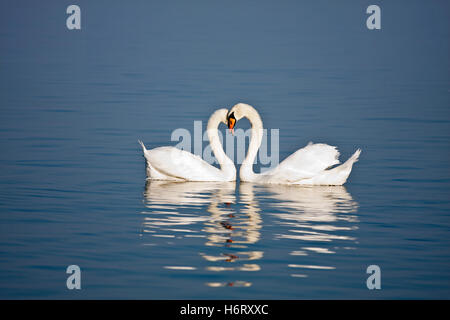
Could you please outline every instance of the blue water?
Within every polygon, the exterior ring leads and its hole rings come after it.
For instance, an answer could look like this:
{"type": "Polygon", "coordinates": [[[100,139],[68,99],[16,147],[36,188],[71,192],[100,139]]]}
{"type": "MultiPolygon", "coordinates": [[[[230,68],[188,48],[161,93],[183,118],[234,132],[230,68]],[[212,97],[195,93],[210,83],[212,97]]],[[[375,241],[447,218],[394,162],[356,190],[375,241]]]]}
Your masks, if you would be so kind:
{"type": "MultiPolygon", "coordinates": [[[[382,30],[367,30],[365,9],[372,1],[283,1],[247,1],[231,2],[215,1],[126,2],[78,0],[82,15],[81,30],[68,31],[65,24],[68,1],[8,1],[0,5],[0,298],[16,299],[131,298],[156,299],[262,299],[450,298],[450,188],[449,35],[448,2],[403,1],[381,2],[382,30]],[[363,151],[345,186],[304,188],[242,184],[178,184],[159,182],[145,183],[145,164],[137,139],[142,139],[148,148],[177,144],[169,140],[175,128],[192,130],[195,119],[204,123],[217,107],[229,108],[237,102],[246,102],[259,109],[266,128],[280,130],[280,160],[311,141],[337,145],[344,161],[360,146],[363,151]],[[66,267],[73,264],[80,266],[82,290],[66,289],[66,267]],[[381,290],[366,289],[366,268],[373,263],[381,268],[381,290]]],[[[238,125],[244,128],[249,124],[243,120],[238,125]]]]}

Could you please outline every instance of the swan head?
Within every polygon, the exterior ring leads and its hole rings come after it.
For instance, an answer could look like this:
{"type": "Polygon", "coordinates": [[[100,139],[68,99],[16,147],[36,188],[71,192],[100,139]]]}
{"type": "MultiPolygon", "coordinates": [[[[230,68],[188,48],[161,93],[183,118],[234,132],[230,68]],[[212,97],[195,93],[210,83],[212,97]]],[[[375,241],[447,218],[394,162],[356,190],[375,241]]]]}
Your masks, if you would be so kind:
{"type": "Polygon", "coordinates": [[[210,121],[212,126],[217,125],[221,123],[223,123],[227,125],[228,121],[227,119],[228,111],[227,109],[223,108],[216,110],[210,117],[209,123],[210,121]]]}
{"type": "Polygon", "coordinates": [[[235,117],[234,112],[233,112],[228,115],[227,116],[227,125],[231,133],[234,134],[234,127],[236,122],[236,118],[235,117]]]}
{"type": "Polygon", "coordinates": [[[247,104],[243,103],[239,103],[235,105],[228,111],[227,118],[227,125],[229,129],[232,133],[234,132],[234,128],[237,121],[244,117],[248,117],[250,113],[256,112],[256,110],[251,106],[247,104]]]}

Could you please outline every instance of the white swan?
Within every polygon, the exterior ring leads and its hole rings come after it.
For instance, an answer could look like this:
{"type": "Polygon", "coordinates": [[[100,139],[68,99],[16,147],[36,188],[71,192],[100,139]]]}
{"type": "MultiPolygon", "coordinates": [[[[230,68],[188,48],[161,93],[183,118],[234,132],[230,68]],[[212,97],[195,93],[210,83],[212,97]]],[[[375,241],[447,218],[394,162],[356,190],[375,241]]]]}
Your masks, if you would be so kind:
{"type": "Polygon", "coordinates": [[[147,173],[148,179],[157,180],[186,181],[236,181],[236,169],[234,163],[225,153],[219,139],[218,132],[218,127],[221,122],[226,123],[227,109],[219,109],[212,114],[208,122],[207,131],[212,151],[219,163],[221,168],[219,169],[209,164],[198,156],[186,151],[173,147],[160,147],[149,150],[147,150],[142,142],[138,141],[141,145],[147,162],[147,173]]]}
{"type": "Polygon", "coordinates": [[[260,174],[253,173],[253,164],[259,148],[261,144],[263,135],[263,126],[262,121],[258,113],[251,105],[240,103],[234,106],[228,113],[227,119],[229,128],[232,132],[236,122],[243,117],[248,118],[252,126],[251,139],[247,155],[240,168],[240,177],[241,181],[261,183],[286,184],[313,185],[343,185],[346,181],[352,169],[353,163],[357,161],[361,151],[360,148],[343,164],[332,169],[327,169],[332,166],[339,163],[339,153],[335,147],[324,144],[314,144],[310,143],[305,147],[298,150],[283,161],[277,167],[260,174]]]}

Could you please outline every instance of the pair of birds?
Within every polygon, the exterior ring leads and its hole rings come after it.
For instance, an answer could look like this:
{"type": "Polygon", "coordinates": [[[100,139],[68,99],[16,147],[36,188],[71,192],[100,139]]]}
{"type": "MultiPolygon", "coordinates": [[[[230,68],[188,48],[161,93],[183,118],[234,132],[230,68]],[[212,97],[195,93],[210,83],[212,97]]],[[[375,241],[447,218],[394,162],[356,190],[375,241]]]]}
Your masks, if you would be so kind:
{"type": "Polygon", "coordinates": [[[147,173],[148,179],[157,180],[184,181],[236,181],[236,168],[233,161],[226,155],[221,144],[218,133],[218,127],[221,122],[225,123],[232,133],[236,124],[241,118],[246,117],[251,123],[251,136],[248,153],[240,168],[240,180],[244,182],[251,182],[269,184],[316,185],[342,185],[346,182],[354,163],[358,160],[361,150],[359,149],[342,165],[330,168],[339,163],[339,153],[336,147],[325,144],[316,144],[310,143],[305,147],[298,150],[283,161],[275,168],[258,174],[253,171],[253,163],[262,142],[263,134],[263,124],[258,112],[252,106],[242,103],[238,103],[229,110],[225,109],[219,109],[212,114],[207,124],[207,132],[212,150],[220,165],[220,169],[209,164],[198,156],[186,151],[173,147],[160,147],[149,150],[146,149],[144,144],[140,141],[147,163],[147,173]]]}

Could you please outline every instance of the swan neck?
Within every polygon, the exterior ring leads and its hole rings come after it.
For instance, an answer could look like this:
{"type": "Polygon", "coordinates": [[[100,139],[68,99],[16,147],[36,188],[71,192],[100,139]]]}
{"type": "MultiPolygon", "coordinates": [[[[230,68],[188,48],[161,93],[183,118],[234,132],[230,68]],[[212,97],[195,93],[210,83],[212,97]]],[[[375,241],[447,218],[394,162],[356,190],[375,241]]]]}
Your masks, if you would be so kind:
{"type": "Polygon", "coordinates": [[[227,169],[234,172],[235,168],[233,161],[227,156],[223,149],[218,133],[218,128],[220,123],[224,117],[216,112],[210,118],[208,122],[207,131],[208,136],[210,143],[211,149],[219,164],[222,170],[227,169]],[[229,169],[231,168],[234,170],[229,169]]]}
{"type": "Polygon", "coordinates": [[[242,164],[240,174],[242,180],[247,181],[252,181],[255,175],[253,171],[253,164],[258,152],[262,142],[263,132],[263,124],[260,115],[254,108],[250,107],[245,109],[244,115],[249,121],[251,125],[251,137],[248,151],[245,159],[242,164]]]}

